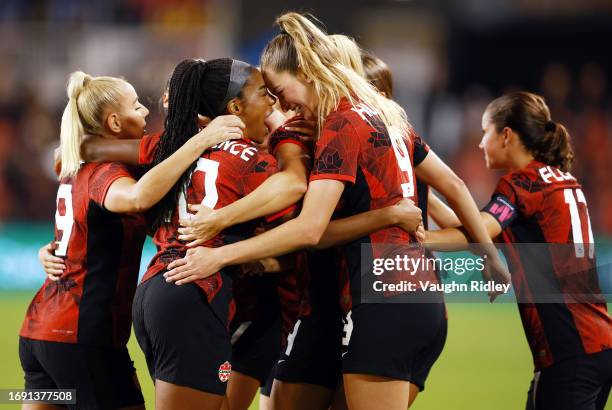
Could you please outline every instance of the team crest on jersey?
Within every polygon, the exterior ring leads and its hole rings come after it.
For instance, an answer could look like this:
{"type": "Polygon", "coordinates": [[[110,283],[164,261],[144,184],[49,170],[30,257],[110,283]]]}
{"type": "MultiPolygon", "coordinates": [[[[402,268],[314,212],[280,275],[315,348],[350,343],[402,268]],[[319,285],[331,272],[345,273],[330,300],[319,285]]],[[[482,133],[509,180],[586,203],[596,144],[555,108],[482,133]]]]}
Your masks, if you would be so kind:
{"type": "Polygon", "coordinates": [[[218,372],[219,378],[221,382],[227,382],[230,376],[231,372],[231,364],[227,361],[224,362],[224,363],[220,365],[218,372]]]}

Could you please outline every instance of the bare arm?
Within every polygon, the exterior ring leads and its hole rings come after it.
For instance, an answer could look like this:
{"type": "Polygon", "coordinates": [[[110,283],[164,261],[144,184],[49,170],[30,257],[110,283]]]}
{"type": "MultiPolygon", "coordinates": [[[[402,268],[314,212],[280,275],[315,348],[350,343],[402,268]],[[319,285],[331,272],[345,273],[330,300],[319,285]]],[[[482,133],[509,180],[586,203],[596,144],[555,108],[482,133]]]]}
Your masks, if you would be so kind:
{"type": "MultiPolygon", "coordinates": [[[[470,237],[462,226],[452,228],[448,228],[440,230],[428,231],[425,232],[425,246],[429,249],[439,251],[456,251],[468,249],[470,244],[470,237]]],[[[486,212],[481,212],[481,217],[484,224],[489,235],[492,239],[496,237],[501,233],[502,229],[498,221],[486,212]]]]}
{"type": "Polygon", "coordinates": [[[303,207],[299,216],[273,229],[262,234],[243,241],[217,248],[197,247],[188,251],[186,257],[175,261],[168,266],[169,271],[165,274],[167,281],[175,282],[180,285],[201,278],[208,277],[226,266],[233,265],[285,254],[302,248],[315,246],[320,240],[331,218],[333,212],[344,189],[344,183],[339,181],[322,179],[311,182],[304,199],[303,207]]]}
{"type": "Polygon", "coordinates": [[[38,256],[40,264],[42,265],[45,272],[50,280],[56,281],[60,278],[66,267],[63,259],[54,255],[54,250],[57,246],[57,242],[53,241],[39,248],[38,256]]]}
{"type": "Polygon", "coordinates": [[[414,233],[422,221],[421,211],[411,200],[403,200],[396,205],[386,207],[331,221],[321,239],[316,246],[317,249],[322,249],[343,244],[355,240],[378,230],[397,225],[401,227],[409,233],[414,233]]]}
{"type": "Polygon", "coordinates": [[[165,160],[150,170],[137,181],[131,178],[119,178],[111,185],[105,197],[104,206],[110,211],[119,213],[140,212],[147,210],[164,197],[180,177],[201,154],[205,150],[218,142],[232,138],[241,138],[244,125],[237,116],[220,116],[215,119],[206,128],[186,142],[182,147],[165,160]]]}
{"type": "Polygon", "coordinates": [[[440,228],[446,228],[455,227],[462,224],[457,216],[450,207],[443,202],[438,196],[434,194],[432,190],[428,190],[428,203],[427,207],[428,213],[440,228]]]}
{"type": "Polygon", "coordinates": [[[190,209],[198,209],[198,213],[192,219],[181,219],[180,223],[183,227],[179,229],[179,239],[186,241],[191,241],[187,246],[196,246],[215,236],[224,229],[230,226],[279,212],[300,200],[306,191],[307,187],[307,177],[308,169],[303,150],[295,144],[282,144],[277,151],[277,157],[281,170],[268,178],[256,189],[246,196],[222,208],[213,211],[202,207],[190,207],[190,209]]]}
{"type": "Polygon", "coordinates": [[[440,192],[447,200],[450,206],[463,224],[471,239],[480,244],[476,249],[489,258],[492,268],[492,273],[495,280],[501,283],[509,283],[510,275],[502,262],[482,220],[478,209],[469,191],[461,179],[432,151],[419,166],[414,169],[417,177],[440,192]]]}
{"type": "MultiPolygon", "coordinates": [[[[109,139],[93,135],[84,135],[80,148],[82,159],[87,162],[119,162],[130,165],[139,165],[139,148],[141,140],[137,139],[122,140],[118,139],[109,139]]],[[[198,115],[198,127],[205,127],[212,121],[207,117],[198,115]]],[[[210,139],[208,148],[221,142],[214,139],[210,139]]]]}
{"type": "Polygon", "coordinates": [[[81,144],[81,155],[83,160],[87,162],[121,162],[130,165],[138,165],[140,139],[123,140],[103,138],[103,137],[91,135],[85,135],[81,144]]]}

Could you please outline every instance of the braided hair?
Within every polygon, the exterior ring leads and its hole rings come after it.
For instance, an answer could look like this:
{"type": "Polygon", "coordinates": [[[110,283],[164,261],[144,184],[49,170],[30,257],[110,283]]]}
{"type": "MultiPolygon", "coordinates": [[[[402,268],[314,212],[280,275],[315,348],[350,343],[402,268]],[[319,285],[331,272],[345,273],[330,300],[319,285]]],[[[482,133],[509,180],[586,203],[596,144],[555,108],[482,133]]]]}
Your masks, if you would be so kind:
{"type": "MultiPolygon", "coordinates": [[[[225,108],[222,104],[228,89],[232,64],[232,59],[225,58],[207,61],[192,59],[183,60],[176,67],[170,79],[168,111],[165,121],[165,128],[155,153],[155,157],[152,166],[159,164],[171,155],[193,136],[198,132],[198,113],[212,119],[225,112],[225,108]]],[[[167,221],[171,220],[180,194],[185,190],[196,164],[194,163],[185,172],[161,201],[154,208],[154,217],[153,228],[156,229],[167,221]]]]}

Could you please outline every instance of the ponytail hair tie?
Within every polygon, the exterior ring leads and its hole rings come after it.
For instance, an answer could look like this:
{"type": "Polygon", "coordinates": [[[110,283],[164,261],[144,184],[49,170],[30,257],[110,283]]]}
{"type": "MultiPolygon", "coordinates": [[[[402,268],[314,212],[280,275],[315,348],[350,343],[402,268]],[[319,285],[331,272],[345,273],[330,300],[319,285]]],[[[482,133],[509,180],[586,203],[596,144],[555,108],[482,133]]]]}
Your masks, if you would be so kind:
{"type": "Polygon", "coordinates": [[[556,123],[553,121],[547,121],[544,127],[544,128],[546,132],[550,132],[555,131],[556,127],[556,123]]]}

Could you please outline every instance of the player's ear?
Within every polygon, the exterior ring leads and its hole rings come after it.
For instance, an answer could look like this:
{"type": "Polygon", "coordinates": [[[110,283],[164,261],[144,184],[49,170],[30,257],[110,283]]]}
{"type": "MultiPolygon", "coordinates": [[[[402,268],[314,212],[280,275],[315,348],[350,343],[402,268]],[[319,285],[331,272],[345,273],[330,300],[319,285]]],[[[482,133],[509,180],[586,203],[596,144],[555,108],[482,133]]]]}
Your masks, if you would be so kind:
{"type": "Polygon", "coordinates": [[[503,139],[502,146],[505,148],[510,144],[511,140],[513,137],[513,133],[512,129],[508,127],[504,127],[502,131],[502,135],[503,139]]]}
{"type": "Polygon", "coordinates": [[[227,105],[227,112],[230,114],[235,115],[239,115],[243,113],[244,108],[239,98],[234,98],[228,102],[227,105]]]}
{"type": "Polygon", "coordinates": [[[107,116],[105,124],[106,126],[111,132],[116,133],[120,133],[121,129],[121,122],[118,114],[114,112],[112,112],[107,116]]]}

